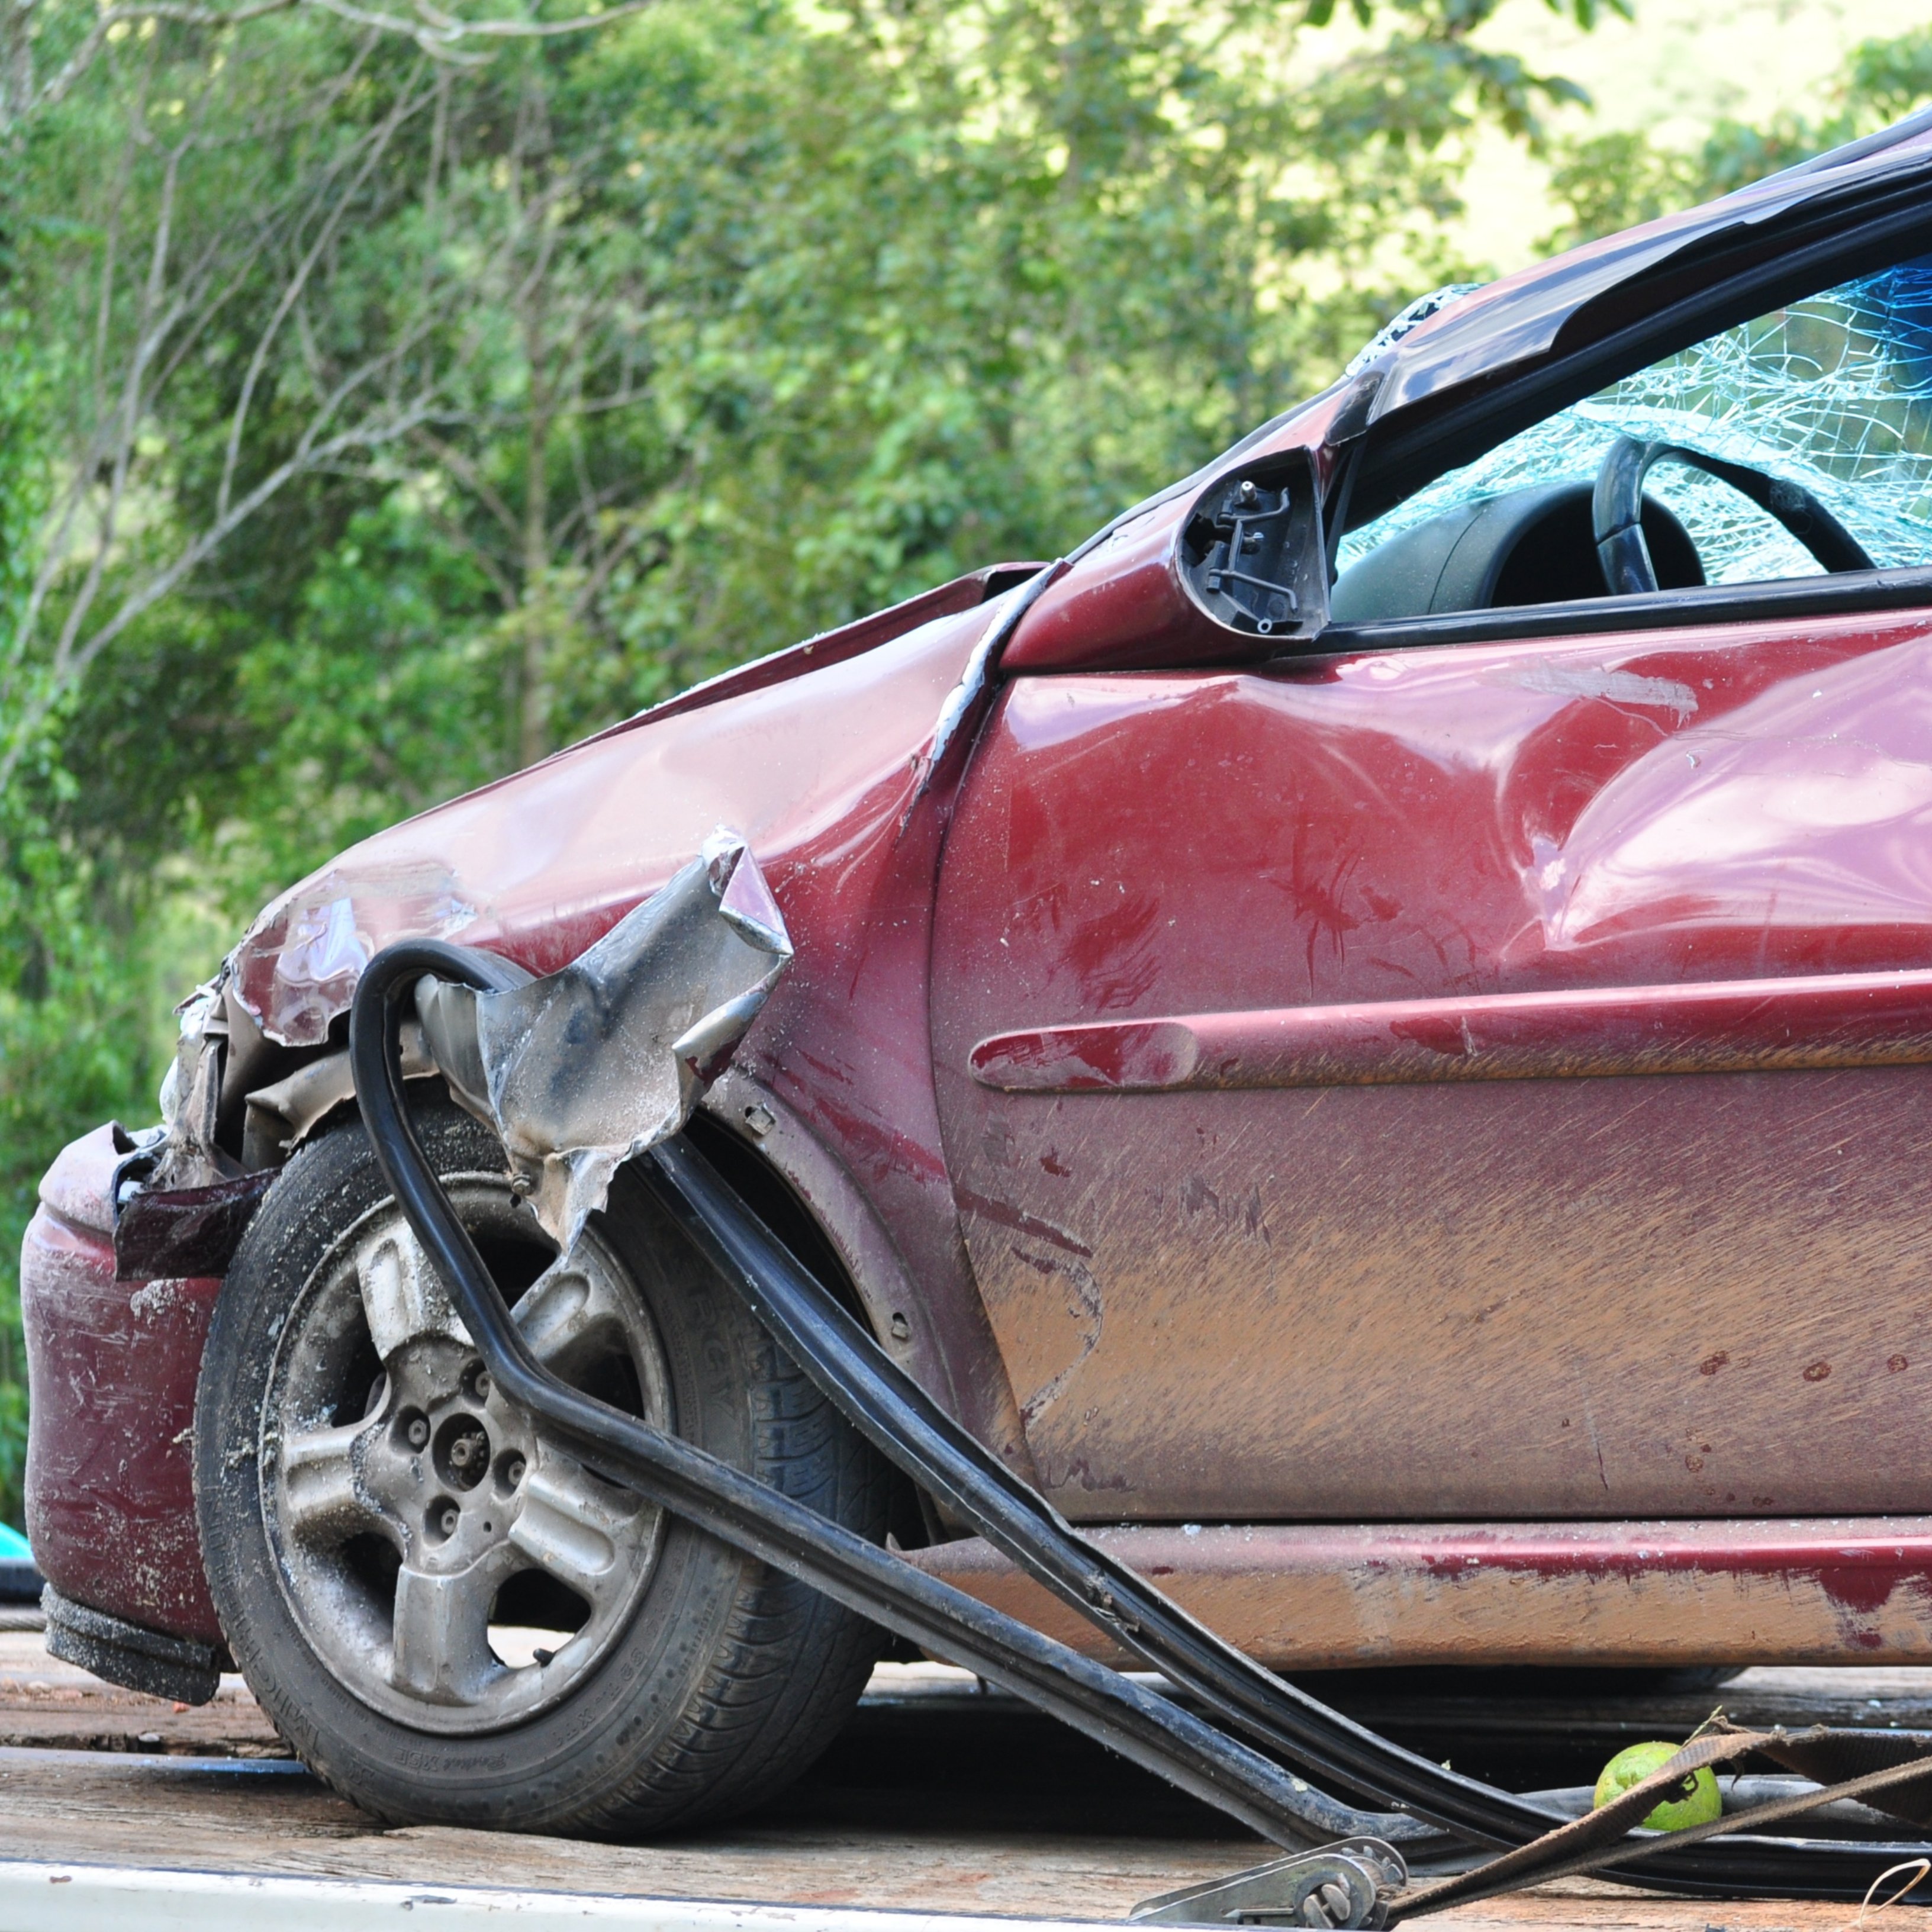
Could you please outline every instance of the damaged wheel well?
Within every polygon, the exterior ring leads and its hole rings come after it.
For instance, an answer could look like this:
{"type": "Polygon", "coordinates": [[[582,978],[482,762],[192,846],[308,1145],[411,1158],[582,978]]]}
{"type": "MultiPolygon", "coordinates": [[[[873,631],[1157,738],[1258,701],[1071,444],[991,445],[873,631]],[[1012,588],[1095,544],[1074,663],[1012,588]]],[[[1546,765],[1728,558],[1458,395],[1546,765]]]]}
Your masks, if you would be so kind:
{"type": "MultiPolygon", "coordinates": [[[[862,1298],[833,1245],[784,1176],[750,1142],[715,1116],[700,1109],[688,1120],[683,1132],[765,1224],[858,1322],[871,1331],[874,1324],[862,1298]]],[[[910,1550],[948,1540],[955,1533],[944,1528],[932,1502],[896,1468],[889,1520],[891,1536],[902,1549],[910,1550]]],[[[886,1656],[892,1660],[920,1661],[922,1654],[896,1639],[886,1656]]]]}

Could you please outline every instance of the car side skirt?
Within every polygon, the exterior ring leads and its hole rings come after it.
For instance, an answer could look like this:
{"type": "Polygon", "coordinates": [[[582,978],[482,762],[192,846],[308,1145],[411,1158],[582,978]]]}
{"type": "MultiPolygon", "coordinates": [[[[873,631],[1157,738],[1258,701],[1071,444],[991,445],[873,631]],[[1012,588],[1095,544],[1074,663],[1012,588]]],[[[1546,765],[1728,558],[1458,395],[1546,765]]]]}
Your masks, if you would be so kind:
{"type": "MultiPolygon", "coordinates": [[[[1552,1523],[1125,1526],[1091,1531],[1094,1541],[1149,1578],[1226,1640],[1275,1668],[1305,1670],[1389,1664],[1676,1666],[1703,1664],[1932,1664],[1932,1516],[1552,1523]]],[[[1121,1653],[979,1538],[913,1552],[919,1566],[1089,1654],[1120,1664],[1121,1653]]]]}

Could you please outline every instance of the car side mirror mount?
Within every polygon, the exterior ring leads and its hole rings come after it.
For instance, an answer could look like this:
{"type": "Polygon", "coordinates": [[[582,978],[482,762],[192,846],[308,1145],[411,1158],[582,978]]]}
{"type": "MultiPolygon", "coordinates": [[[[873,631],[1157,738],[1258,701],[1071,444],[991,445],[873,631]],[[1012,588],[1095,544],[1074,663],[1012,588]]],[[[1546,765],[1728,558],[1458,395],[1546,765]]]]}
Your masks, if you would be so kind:
{"type": "Polygon", "coordinates": [[[1322,631],[1328,620],[1328,574],[1320,496],[1310,452],[1298,447],[1228,467],[1200,490],[1176,534],[1173,569],[1193,606],[1215,626],[1241,639],[1247,647],[1306,642],[1322,631]]]}

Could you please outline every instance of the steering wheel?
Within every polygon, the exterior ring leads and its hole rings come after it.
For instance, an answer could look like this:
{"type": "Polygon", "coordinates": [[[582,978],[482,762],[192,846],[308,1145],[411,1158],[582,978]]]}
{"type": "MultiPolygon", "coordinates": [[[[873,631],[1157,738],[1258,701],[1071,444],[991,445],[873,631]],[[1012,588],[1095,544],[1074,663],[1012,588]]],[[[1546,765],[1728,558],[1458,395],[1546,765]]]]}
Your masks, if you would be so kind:
{"type": "Polygon", "coordinates": [[[1649,470],[1659,460],[1674,460],[1703,472],[1734,488],[1780,523],[1828,573],[1871,570],[1875,566],[1851,533],[1810,492],[1783,478],[1680,445],[1622,436],[1606,451],[1596,476],[1592,500],[1593,534],[1608,591],[1612,596],[1653,593],[1660,587],[1642,526],[1642,486],[1649,470]]]}

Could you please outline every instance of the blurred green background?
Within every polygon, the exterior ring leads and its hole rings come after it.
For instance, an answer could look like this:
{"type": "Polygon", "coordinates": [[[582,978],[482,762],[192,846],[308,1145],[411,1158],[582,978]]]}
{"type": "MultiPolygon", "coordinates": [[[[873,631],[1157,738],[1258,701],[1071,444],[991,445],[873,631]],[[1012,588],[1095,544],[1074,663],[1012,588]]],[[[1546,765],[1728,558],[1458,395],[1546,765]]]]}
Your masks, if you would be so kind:
{"type": "Polygon", "coordinates": [[[14,1268],[37,1178],[62,1142],[109,1117],[145,1125],[171,1047],[171,1012],[270,896],[355,837],[527,761],[705,674],[993,560],[1050,555],[1332,376],[1380,321],[1429,286],[1485,275],[1751,178],[1932,100],[1932,2],[1873,10],[1852,0],[655,0],[554,36],[450,37],[310,0],[250,17],[104,20],[92,0],[44,0],[0,26],[0,1518],[18,1522],[26,1408],[14,1268]]]}

